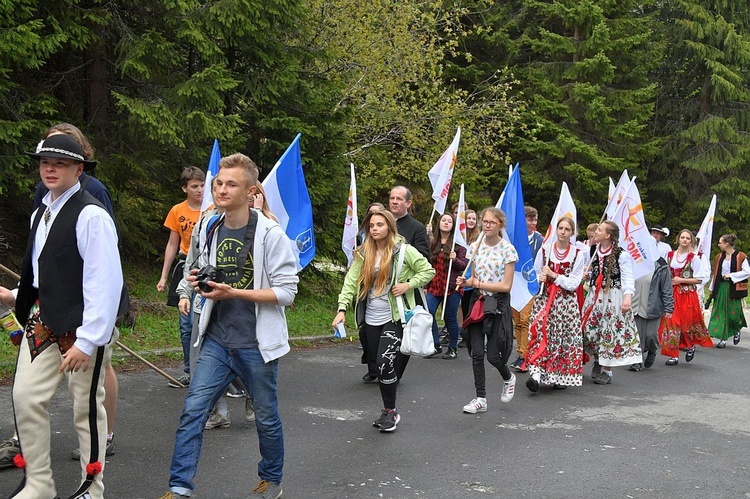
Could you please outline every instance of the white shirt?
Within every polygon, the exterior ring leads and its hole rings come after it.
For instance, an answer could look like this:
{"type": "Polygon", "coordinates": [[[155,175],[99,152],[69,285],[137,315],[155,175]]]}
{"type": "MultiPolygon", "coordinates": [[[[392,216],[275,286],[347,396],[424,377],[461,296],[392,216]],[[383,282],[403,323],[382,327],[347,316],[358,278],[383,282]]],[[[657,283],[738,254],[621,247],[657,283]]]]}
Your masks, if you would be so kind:
{"type": "Polygon", "coordinates": [[[572,264],[570,275],[560,274],[553,283],[568,291],[575,291],[581,283],[583,278],[586,257],[588,254],[588,245],[585,250],[579,249],[573,245],[563,259],[558,259],[553,248],[544,246],[541,251],[538,252],[534,263],[534,267],[538,275],[541,274],[541,270],[544,265],[563,263],[568,262],[572,264]],[[543,254],[547,259],[546,263],[543,260],[543,254]]]}
{"type": "MultiPolygon", "coordinates": [[[[710,268],[703,263],[702,259],[698,257],[698,255],[693,254],[691,265],[693,272],[693,278],[698,279],[702,282],[707,281],[710,268]]],[[[675,251],[670,262],[670,267],[674,269],[679,269],[685,266],[686,262],[685,258],[692,253],[687,253],[678,260],[679,251],[675,251]]]]}
{"type": "MultiPolygon", "coordinates": [[[[84,305],[82,325],[77,329],[75,346],[90,357],[96,348],[105,344],[110,340],[115,322],[123,286],[123,276],[117,244],[118,240],[114,222],[106,210],[96,205],[86,205],[80,213],[76,225],[77,248],[83,261],[83,295],[84,305]]],[[[46,242],[48,234],[58,214],[67,201],[80,189],[80,183],[77,183],[53,201],[51,191],[46,194],[39,209],[43,209],[45,204],[49,209],[51,215],[48,223],[40,220],[35,236],[31,262],[34,274],[33,286],[38,289],[39,285],[39,269],[38,260],[46,242]]],[[[31,217],[32,225],[37,213],[36,209],[31,217]]]]}

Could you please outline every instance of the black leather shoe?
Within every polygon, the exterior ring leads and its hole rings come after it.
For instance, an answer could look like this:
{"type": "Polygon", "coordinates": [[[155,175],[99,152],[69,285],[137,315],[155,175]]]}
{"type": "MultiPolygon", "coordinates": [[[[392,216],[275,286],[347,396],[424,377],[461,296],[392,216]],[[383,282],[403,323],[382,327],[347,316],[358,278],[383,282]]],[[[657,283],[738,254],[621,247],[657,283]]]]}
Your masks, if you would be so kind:
{"type": "Polygon", "coordinates": [[[656,354],[655,352],[649,352],[644,362],[644,367],[647,368],[651,368],[655,362],[656,354]]]}
{"type": "Polygon", "coordinates": [[[367,373],[362,378],[365,383],[376,383],[378,380],[378,378],[367,373]]]}
{"type": "Polygon", "coordinates": [[[530,391],[535,393],[538,392],[539,387],[539,383],[533,377],[529,377],[526,382],[526,386],[530,391]]]}
{"type": "Polygon", "coordinates": [[[676,358],[671,358],[666,361],[666,365],[669,366],[673,366],[678,365],[678,359],[676,358]]]}
{"type": "Polygon", "coordinates": [[[736,345],[740,342],[741,338],[741,333],[739,330],[733,337],[733,344],[736,345]]]}
{"type": "Polygon", "coordinates": [[[686,352],[685,356],[685,360],[686,362],[690,362],[693,360],[695,353],[695,347],[693,347],[686,352]]]}

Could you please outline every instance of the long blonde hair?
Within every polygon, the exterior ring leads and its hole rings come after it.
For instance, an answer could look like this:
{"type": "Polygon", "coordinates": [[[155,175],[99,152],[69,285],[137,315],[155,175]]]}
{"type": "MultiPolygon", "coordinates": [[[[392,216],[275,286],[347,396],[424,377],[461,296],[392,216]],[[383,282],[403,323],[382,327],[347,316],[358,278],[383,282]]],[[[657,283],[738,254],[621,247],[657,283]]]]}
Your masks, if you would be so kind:
{"type": "Polygon", "coordinates": [[[376,295],[381,295],[388,288],[391,273],[392,253],[398,239],[397,225],[395,218],[389,210],[376,210],[367,214],[363,223],[365,230],[365,239],[359,250],[363,257],[363,262],[358,279],[359,290],[359,299],[365,299],[372,287],[376,295]],[[386,246],[380,259],[380,264],[376,278],[375,269],[377,258],[377,244],[370,234],[369,227],[371,219],[377,215],[385,219],[389,232],[386,246]]]}

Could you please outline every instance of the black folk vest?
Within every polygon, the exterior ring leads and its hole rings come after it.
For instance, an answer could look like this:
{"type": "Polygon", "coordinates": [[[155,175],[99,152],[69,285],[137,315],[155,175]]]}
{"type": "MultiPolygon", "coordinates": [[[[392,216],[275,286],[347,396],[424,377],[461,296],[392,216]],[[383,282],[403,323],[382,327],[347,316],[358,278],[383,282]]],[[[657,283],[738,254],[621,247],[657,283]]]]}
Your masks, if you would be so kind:
{"type": "MultiPolygon", "coordinates": [[[[46,242],[38,260],[39,276],[38,280],[39,288],[34,288],[33,283],[32,251],[36,232],[46,209],[45,205],[40,206],[33,221],[25,256],[22,265],[21,277],[16,304],[17,317],[22,325],[26,324],[31,308],[38,298],[40,305],[40,319],[54,333],[61,334],[78,328],[82,323],[84,306],[83,295],[83,260],[78,251],[76,229],[76,224],[82,210],[89,205],[97,205],[104,209],[100,202],[85,190],[80,189],[62,207],[49,230],[46,242]]],[[[128,306],[127,294],[123,286],[117,315],[127,312],[128,306]]]]}

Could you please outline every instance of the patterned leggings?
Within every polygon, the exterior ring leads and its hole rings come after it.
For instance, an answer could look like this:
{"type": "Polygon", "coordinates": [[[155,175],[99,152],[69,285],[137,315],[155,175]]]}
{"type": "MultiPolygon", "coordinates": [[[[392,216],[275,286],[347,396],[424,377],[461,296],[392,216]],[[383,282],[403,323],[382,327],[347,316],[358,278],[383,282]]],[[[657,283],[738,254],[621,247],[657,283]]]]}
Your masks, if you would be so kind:
{"type": "Polygon", "coordinates": [[[396,363],[404,361],[403,357],[407,357],[400,352],[400,347],[403,334],[401,323],[388,322],[382,325],[376,326],[365,324],[362,329],[369,345],[373,345],[377,337],[377,357],[376,357],[380,390],[385,409],[395,409],[398,380],[396,369],[396,363]]]}

